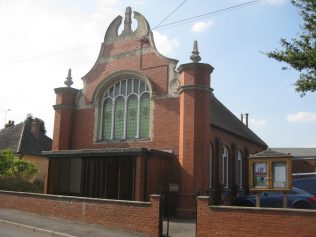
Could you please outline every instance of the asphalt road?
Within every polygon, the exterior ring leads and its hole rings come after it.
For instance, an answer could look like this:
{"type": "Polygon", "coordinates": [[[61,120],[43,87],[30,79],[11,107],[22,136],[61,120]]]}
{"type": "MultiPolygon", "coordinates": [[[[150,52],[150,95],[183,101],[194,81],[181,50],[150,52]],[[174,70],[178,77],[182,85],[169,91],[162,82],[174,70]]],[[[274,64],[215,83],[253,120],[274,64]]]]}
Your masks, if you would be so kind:
{"type": "Polygon", "coordinates": [[[9,225],[0,223],[0,237],[45,237],[52,236],[44,233],[34,232],[30,230],[23,228],[18,228],[12,225],[9,225]]]}

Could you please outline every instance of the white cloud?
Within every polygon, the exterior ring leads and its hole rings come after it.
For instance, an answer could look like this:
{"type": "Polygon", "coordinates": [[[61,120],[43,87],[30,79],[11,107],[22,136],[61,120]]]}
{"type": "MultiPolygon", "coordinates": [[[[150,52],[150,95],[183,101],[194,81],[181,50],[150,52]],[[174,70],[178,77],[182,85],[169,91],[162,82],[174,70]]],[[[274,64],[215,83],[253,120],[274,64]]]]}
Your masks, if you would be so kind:
{"type": "Polygon", "coordinates": [[[198,22],[194,24],[193,25],[191,29],[192,32],[199,33],[204,31],[211,27],[213,24],[213,22],[211,21],[207,21],[209,22],[198,22]]]}
{"type": "Polygon", "coordinates": [[[303,145],[304,148],[316,148],[316,144],[312,145],[308,144],[309,145],[303,145]]]}
{"type": "Polygon", "coordinates": [[[268,122],[263,119],[257,119],[251,118],[249,121],[249,125],[250,127],[255,129],[259,129],[263,127],[267,124],[267,123],[268,122]]]}
{"type": "Polygon", "coordinates": [[[2,78],[0,90],[0,130],[7,120],[13,120],[18,123],[24,120],[27,113],[31,113],[35,116],[44,119],[49,136],[52,136],[54,113],[52,106],[55,102],[54,88],[62,86],[66,76],[68,68],[72,68],[75,88],[82,88],[81,78],[91,69],[97,57],[106,27],[119,13],[115,5],[118,0],[90,1],[91,9],[89,13],[85,9],[62,5],[59,1],[44,0],[40,1],[17,0],[8,2],[0,1],[0,26],[1,30],[0,45],[0,73],[2,78]],[[84,45],[89,46],[63,52],[62,50],[75,48],[84,45]],[[5,114],[7,108],[12,110],[5,114]],[[39,55],[47,55],[42,57],[39,55]]]}
{"type": "Polygon", "coordinates": [[[155,40],[156,48],[157,46],[158,51],[164,55],[168,55],[172,53],[175,49],[177,49],[180,45],[177,39],[175,38],[170,39],[165,35],[161,34],[160,32],[154,31],[153,32],[155,40]]]}
{"type": "Polygon", "coordinates": [[[287,1],[285,0],[266,0],[267,3],[273,6],[278,6],[283,4],[287,1]]]}
{"type": "Polygon", "coordinates": [[[316,121],[316,113],[310,112],[298,112],[295,114],[288,114],[286,117],[289,122],[305,122],[316,121]]]}

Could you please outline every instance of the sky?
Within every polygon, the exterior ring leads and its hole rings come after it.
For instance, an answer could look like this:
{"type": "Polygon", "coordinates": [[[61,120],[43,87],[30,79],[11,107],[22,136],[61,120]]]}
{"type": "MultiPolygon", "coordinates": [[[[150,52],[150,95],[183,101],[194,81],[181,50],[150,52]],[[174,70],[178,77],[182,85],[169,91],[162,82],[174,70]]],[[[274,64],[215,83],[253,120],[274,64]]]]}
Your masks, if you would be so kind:
{"type": "Polygon", "coordinates": [[[178,66],[189,62],[194,39],[198,41],[201,62],[210,64],[215,68],[211,76],[211,85],[217,98],[239,118],[241,114],[249,113],[249,127],[271,147],[316,147],[316,93],[307,93],[305,97],[300,97],[293,85],[300,74],[294,70],[281,70],[287,65],[266,57],[264,53],[280,48],[280,38],[292,39],[298,36],[302,21],[297,8],[293,7],[288,0],[273,0],[259,1],[249,5],[232,9],[230,7],[248,2],[251,0],[173,0],[136,0],[132,1],[124,0],[16,0],[12,1],[0,0],[0,129],[10,120],[14,120],[16,124],[23,121],[28,113],[45,121],[48,137],[53,136],[55,94],[54,88],[63,87],[68,69],[72,68],[73,87],[81,89],[83,85],[81,78],[91,69],[97,58],[107,27],[117,15],[124,16],[125,8],[129,6],[146,17],[153,31],[157,48],[163,55],[179,60],[178,66]],[[205,17],[194,18],[186,23],[181,20],[201,15],[205,17]],[[179,21],[183,22],[171,24],[179,21]]]}

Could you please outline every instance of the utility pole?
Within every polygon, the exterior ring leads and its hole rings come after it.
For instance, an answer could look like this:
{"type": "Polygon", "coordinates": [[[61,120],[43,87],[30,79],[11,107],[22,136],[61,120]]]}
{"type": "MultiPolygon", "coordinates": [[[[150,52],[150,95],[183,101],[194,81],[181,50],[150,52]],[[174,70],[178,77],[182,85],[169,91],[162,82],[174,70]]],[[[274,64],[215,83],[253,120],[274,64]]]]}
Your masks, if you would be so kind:
{"type": "Polygon", "coordinates": [[[6,124],[6,120],[7,114],[10,110],[11,112],[11,109],[6,109],[5,112],[4,125],[5,127],[6,124]]]}

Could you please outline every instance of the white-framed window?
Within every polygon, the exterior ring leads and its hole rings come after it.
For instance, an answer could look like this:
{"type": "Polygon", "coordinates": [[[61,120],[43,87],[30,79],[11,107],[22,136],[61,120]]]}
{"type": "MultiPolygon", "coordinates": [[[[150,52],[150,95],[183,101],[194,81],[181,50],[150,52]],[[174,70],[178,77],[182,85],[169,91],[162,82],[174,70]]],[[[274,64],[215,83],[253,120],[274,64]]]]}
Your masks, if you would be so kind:
{"type": "Polygon", "coordinates": [[[101,125],[102,129],[101,138],[103,140],[113,140],[132,139],[145,138],[149,137],[150,113],[150,98],[149,89],[146,83],[139,79],[124,79],[117,82],[107,89],[104,95],[102,103],[102,112],[101,125]]]}
{"type": "Polygon", "coordinates": [[[243,173],[243,156],[241,151],[238,151],[237,155],[236,168],[236,183],[240,189],[241,187],[242,189],[243,173]]]}
{"type": "Polygon", "coordinates": [[[210,171],[209,176],[209,180],[210,184],[209,187],[212,188],[212,172],[213,174],[212,169],[212,164],[213,158],[212,149],[212,145],[210,145],[210,162],[209,160],[210,164],[209,167],[210,171]]]}
{"type": "Polygon", "coordinates": [[[223,148],[222,165],[222,182],[224,186],[224,188],[228,188],[229,186],[229,152],[227,147],[225,145],[223,148]]]}

